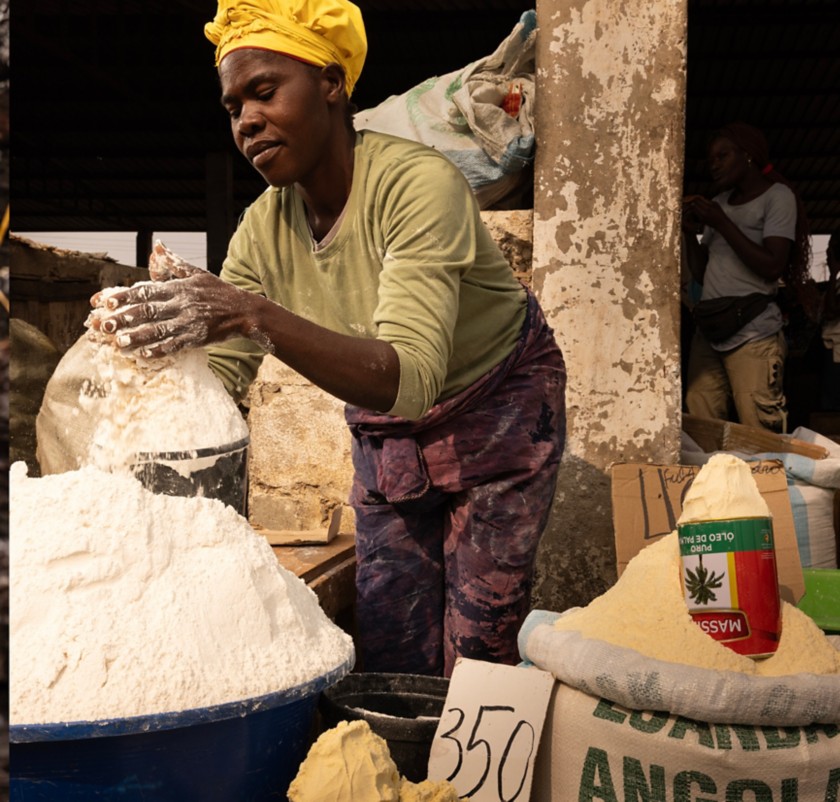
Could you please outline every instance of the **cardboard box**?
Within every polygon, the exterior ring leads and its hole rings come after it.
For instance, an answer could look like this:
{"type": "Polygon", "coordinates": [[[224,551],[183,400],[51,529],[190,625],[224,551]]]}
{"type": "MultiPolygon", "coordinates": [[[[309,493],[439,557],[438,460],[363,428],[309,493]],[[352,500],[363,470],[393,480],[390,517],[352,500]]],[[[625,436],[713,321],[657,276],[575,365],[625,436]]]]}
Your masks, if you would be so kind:
{"type": "MultiPolygon", "coordinates": [[[[696,466],[619,463],[611,467],[613,517],[618,573],[619,577],[629,561],[644,547],[675,530],[682,508],[682,500],[701,467],[696,466]]],[[[785,472],[782,463],[774,459],[749,463],[759,491],[766,502],[772,516],[777,566],[781,597],[792,604],[798,604],[805,590],[785,472]]]]}

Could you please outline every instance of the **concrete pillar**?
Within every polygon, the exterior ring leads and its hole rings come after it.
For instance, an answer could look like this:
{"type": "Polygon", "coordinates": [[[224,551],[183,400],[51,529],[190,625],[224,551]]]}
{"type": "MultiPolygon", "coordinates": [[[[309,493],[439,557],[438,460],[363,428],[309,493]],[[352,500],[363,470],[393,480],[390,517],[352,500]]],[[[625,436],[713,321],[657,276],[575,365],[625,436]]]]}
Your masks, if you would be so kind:
{"type": "Polygon", "coordinates": [[[586,603],[609,587],[616,577],[608,466],[621,461],[670,462],[678,461],[680,418],[679,304],[679,222],[683,166],[687,0],[538,0],[536,129],[537,133],[534,224],[533,283],[567,359],[568,440],[551,519],[541,548],[534,606],[555,611],[586,603]]]}

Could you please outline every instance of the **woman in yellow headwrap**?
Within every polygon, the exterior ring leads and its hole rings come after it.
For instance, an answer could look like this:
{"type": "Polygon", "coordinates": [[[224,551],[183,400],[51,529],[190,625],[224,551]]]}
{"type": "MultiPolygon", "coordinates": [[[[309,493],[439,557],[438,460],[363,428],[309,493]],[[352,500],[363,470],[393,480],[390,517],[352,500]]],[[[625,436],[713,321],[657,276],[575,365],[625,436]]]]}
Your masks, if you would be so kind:
{"type": "Polygon", "coordinates": [[[120,347],[137,349],[147,357],[210,344],[210,363],[234,397],[245,394],[265,353],[272,354],[344,402],[353,445],[359,636],[366,670],[448,674],[458,656],[517,663],[516,636],[529,607],[537,545],[548,516],[565,435],[563,358],[533,295],[518,282],[482,222],[467,180],[447,159],[428,147],[383,134],[353,129],[350,95],[363,65],[367,45],[360,11],[346,0],[223,0],[205,33],[215,45],[222,97],[237,147],[270,185],[247,211],[231,241],[220,278],[188,266],[157,245],[149,267],[158,281],[110,295],[99,324],[120,347]]]}

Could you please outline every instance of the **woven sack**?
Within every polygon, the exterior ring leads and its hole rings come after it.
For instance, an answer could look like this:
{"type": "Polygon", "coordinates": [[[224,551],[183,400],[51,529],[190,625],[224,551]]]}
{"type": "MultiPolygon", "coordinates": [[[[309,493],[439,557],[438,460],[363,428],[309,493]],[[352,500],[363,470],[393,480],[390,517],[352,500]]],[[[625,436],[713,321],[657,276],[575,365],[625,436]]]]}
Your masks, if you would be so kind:
{"type": "Polygon", "coordinates": [[[834,802],[840,799],[840,726],[831,724],[788,727],[717,724],[661,712],[633,710],[558,682],[555,687],[535,765],[531,802],[570,802],[646,800],[652,802],[834,802]]]}
{"type": "MultiPolygon", "coordinates": [[[[535,766],[532,802],[582,802],[586,800],[668,802],[836,802],[840,799],[840,676],[807,674],[771,677],[708,669],[649,658],[635,650],[580,636],[579,632],[558,630],[553,626],[560,614],[536,610],[529,615],[520,632],[520,651],[526,661],[552,673],[557,680],[535,766]]],[[[840,646],[840,638],[829,638],[834,647],[840,646]]]]}

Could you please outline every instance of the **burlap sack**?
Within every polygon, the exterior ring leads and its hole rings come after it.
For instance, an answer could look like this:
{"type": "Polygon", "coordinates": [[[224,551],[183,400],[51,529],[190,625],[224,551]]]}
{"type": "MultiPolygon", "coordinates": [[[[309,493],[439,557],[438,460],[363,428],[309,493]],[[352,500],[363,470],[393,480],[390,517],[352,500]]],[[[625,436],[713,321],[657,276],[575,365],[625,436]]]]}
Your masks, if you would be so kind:
{"type": "Polygon", "coordinates": [[[98,347],[83,334],[61,359],[47,384],[42,403],[35,422],[37,442],[36,454],[41,473],[47,475],[76,470],[89,462],[88,458],[90,446],[99,417],[95,405],[80,406],[79,399],[82,394],[92,399],[105,396],[106,390],[96,383],[96,372],[93,366],[95,352],[98,347]]]}
{"type": "Polygon", "coordinates": [[[38,476],[38,466],[36,458],[36,419],[41,406],[46,387],[61,357],[59,349],[44,333],[34,326],[18,318],[11,318],[9,322],[10,331],[11,357],[9,369],[9,438],[10,462],[22,461],[27,464],[30,476],[38,476]]]}
{"type": "Polygon", "coordinates": [[[111,356],[103,370],[102,357],[117,352],[91,341],[84,334],[64,355],[49,381],[36,422],[38,462],[43,475],[76,470],[90,463],[107,470],[148,462],[145,457],[154,456],[154,464],[165,464],[184,476],[206,471],[222,459],[235,455],[236,471],[244,464],[244,453],[249,437],[247,425],[233,400],[207,364],[205,352],[183,352],[161,361],[153,371],[137,372],[130,360],[111,356]]]}
{"type": "Polygon", "coordinates": [[[840,797],[840,726],[833,724],[788,727],[715,724],[666,713],[633,710],[558,682],[555,687],[535,765],[531,802],[611,802],[643,800],[653,802],[747,802],[836,802],[840,797]]]}
{"type": "Polygon", "coordinates": [[[525,12],[509,34],[493,53],[451,73],[427,79],[403,94],[389,97],[376,107],[360,111],[353,117],[356,128],[388,133],[428,145],[449,158],[464,175],[471,186],[481,208],[520,208],[517,202],[532,181],[535,146],[534,125],[536,14],[533,9],[525,12]],[[521,96],[521,105],[517,114],[510,114],[504,110],[504,100],[513,87],[521,96]]]}
{"type": "Polygon", "coordinates": [[[600,640],[584,638],[576,631],[559,631],[553,626],[560,613],[533,611],[520,631],[520,652],[527,661],[551,672],[557,680],[536,763],[532,802],[581,802],[585,800],[664,802],[838,802],[840,795],[840,676],[807,674],[765,677],[667,662],[600,640]]]}

